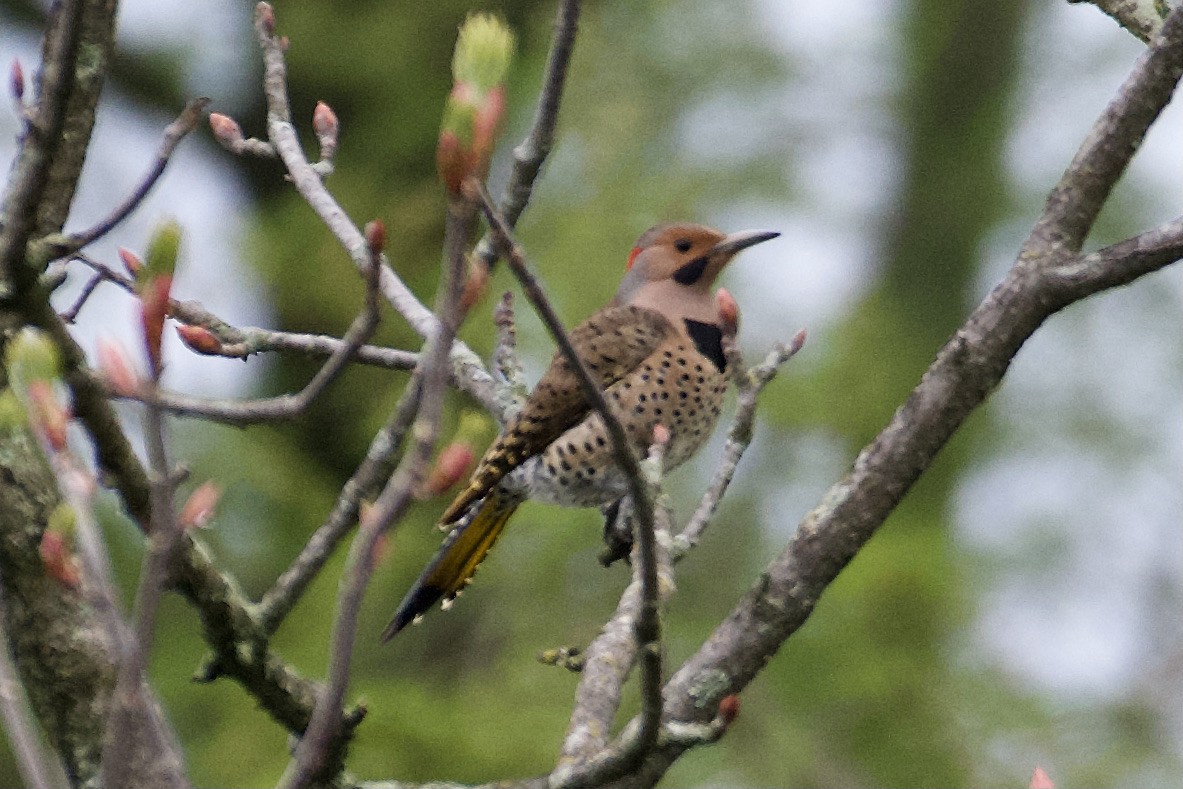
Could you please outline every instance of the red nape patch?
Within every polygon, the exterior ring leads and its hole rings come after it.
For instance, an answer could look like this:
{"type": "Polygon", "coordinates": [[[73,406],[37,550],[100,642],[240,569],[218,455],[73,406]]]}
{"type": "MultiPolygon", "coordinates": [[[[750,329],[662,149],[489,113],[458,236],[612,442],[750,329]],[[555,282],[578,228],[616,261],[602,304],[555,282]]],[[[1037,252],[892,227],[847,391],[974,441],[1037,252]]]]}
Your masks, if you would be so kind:
{"type": "Polygon", "coordinates": [[[630,253],[627,260],[626,266],[626,270],[631,270],[634,264],[636,258],[642,250],[642,248],[638,246],[633,248],[630,253]]]}

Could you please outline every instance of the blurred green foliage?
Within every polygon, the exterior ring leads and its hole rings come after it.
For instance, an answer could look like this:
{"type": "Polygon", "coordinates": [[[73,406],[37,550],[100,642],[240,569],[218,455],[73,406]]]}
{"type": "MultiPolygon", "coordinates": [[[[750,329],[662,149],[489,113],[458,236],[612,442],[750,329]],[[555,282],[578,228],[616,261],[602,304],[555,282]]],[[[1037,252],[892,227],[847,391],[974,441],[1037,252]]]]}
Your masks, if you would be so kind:
{"type": "MultiPolygon", "coordinates": [[[[974,608],[975,567],[949,541],[948,500],[959,474],[985,444],[989,415],[977,416],[823,599],[811,619],[744,695],[741,717],[719,745],[694,751],[675,766],[666,785],[906,786],[1025,785],[1033,763],[1019,760],[1008,773],[980,772],[997,746],[1022,754],[1056,753],[1058,710],[1007,679],[964,668],[953,658],[974,608]]],[[[632,239],[654,221],[675,218],[702,220],[730,204],[793,204],[793,139],[775,130],[774,96],[793,77],[792,64],[756,25],[747,3],[602,1],[585,8],[555,152],[519,230],[561,313],[573,323],[609,298],[632,239]],[[698,107],[723,99],[749,113],[760,144],[735,157],[699,159],[685,155],[684,126],[698,107]]],[[[805,434],[825,434],[852,455],[881,428],[966,311],[984,235],[1006,207],[1000,164],[1027,3],[911,0],[898,35],[902,79],[895,108],[902,175],[867,296],[819,342],[826,357],[789,369],[766,393],[760,430],[782,446],[805,434]]],[[[541,774],[556,759],[576,678],[533,659],[545,647],[588,643],[612,609],[626,579],[625,569],[598,567],[598,514],[527,505],[458,606],[379,649],[375,636],[440,538],[433,525],[443,502],[418,505],[398,531],[366,599],[351,696],[370,706],[348,761],[358,777],[479,782],[541,774]]],[[[471,9],[502,14],[518,36],[507,127],[493,176],[504,177],[508,151],[529,124],[552,24],[554,2],[347,2],[279,3],[279,30],[287,36],[292,98],[298,119],[324,99],[342,121],[341,146],[330,188],[358,223],[377,216],[387,223],[393,267],[429,303],[437,276],[444,205],[433,162],[456,28],[471,9]]],[[[406,381],[404,374],[353,368],[296,424],[239,430],[185,424],[177,431],[195,481],[213,477],[227,488],[220,515],[207,540],[252,596],[262,592],[322,519],[406,381]]],[[[195,615],[172,598],[165,609],[151,669],[186,748],[193,779],[198,785],[257,786],[274,784],[288,758],[286,738],[233,682],[196,685],[188,679],[204,654],[195,615]]],[[[359,306],[361,286],[342,251],[272,167],[249,167],[257,202],[250,257],[266,281],[282,329],[342,333],[359,306]]],[[[772,520],[782,536],[800,513],[770,513],[767,503],[798,469],[780,459],[741,468],[749,483],[726,503],[714,531],[679,571],[679,590],[667,617],[669,667],[689,655],[784,543],[764,528],[772,520]]],[[[1059,764],[1064,785],[1108,785],[1161,746],[1142,709],[1112,709],[1091,762],[1059,764]]],[[[342,557],[337,555],[274,641],[278,652],[307,676],[322,676],[342,557]]],[[[485,302],[468,321],[462,337],[484,354],[492,347],[488,310],[511,279],[499,270],[485,302]]],[[[264,392],[293,391],[315,370],[312,361],[274,358],[264,392]]],[[[551,351],[535,320],[521,315],[522,347],[535,371],[551,351]]],[[[128,577],[136,562],[137,537],[111,513],[119,561],[128,577]]],[[[711,458],[669,483],[684,513],[711,458]]],[[[412,348],[416,337],[388,310],[378,340],[412,348]]],[[[451,394],[446,436],[465,398],[451,394]]]]}

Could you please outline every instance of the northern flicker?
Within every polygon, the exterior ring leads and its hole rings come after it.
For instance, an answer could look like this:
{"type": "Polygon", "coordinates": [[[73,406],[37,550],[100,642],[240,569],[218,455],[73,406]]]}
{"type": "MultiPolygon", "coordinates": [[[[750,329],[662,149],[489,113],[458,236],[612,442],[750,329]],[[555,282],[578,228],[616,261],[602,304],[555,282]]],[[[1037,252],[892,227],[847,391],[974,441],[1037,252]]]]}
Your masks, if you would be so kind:
{"type": "MultiPolygon", "coordinates": [[[[719,273],[741,250],[778,236],[777,232],[747,231],[728,235],[697,224],[662,224],[643,233],[628,257],[626,273],[613,300],[570,332],[571,343],[603,390],[639,454],[646,451],[659,422],[671,431],[664,464],[668,471],[686,461],[710,435],[719,414],[727,382],[721,330],[712,286],[719,273]]],[[[519,412],[485,453],[466,487],[443,513],[441,524],[455,526],[436,555],[406,595],[381,638],[386,641],[441,600],[445,609],[468,583],[518,506],[527,498],[567,506],[606,506],[618,501],[628,492],[625,475],[612,459],[612,447],[600,416],[591,409],[567,360],[557,351],[541,379],[519,412]]]]}

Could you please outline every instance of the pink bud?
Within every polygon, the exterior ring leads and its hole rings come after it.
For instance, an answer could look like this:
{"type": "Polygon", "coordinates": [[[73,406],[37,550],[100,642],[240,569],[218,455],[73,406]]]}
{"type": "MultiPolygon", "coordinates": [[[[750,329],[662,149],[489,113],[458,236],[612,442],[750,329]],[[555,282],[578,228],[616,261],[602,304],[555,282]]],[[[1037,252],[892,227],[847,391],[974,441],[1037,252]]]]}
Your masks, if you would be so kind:
{"type": "Polygon", "coordinates": [[[13,96],[19,104],[23,99],[25,88],[25,79],[22,66],[18,59],[13,59],[10,71],[10,89],[13,96]]]}
{"type": "Polygon", "coordinates": [[[68,410],[60,400],[50,382],[43,380],[29,381],[27,388],[27,394],[30,406],[30,418],[35,427],[54,451],[60,452],[66,448],[66,432],[70,416],[68,410]]]}
{"type": "Polygon", "coordinates": [[[223,345],[219,339],[209,330],[203,326],[182,324],[175,327],[178,335],[182,341],[190,350],[203,355],[222,355],[223,345]]]}
{"type": "Polygon", "coordinates": [[[437,147],[437,168],[442,182],[449,193],[455,195],[459,195],[462,181],[469,174],[470,166],[468,153],[461,144],[456,134],[449,130],[443,130],[440,135],[437,147]]]}
{"type": "Polygon", "coordinates": [[[139,376],[134,370],[130,361],[122,346],[111,340],[103,339],[98,341],[97,350],[99,369],[110,386],[117,393],[124,396],[134,396],[140,391],[141,383],[139,376]]]}
{"type": "Polygon", "coordinates": [[[133,278],[138,277],[143,268],[143,263],[140,257],[126,248],[120,247],[118,250],[118,255],[125,268],[133,278]]]}
{"type": "Polygon", "coordinates": [[[210,113],[209,120],[212,133],[221,145],[233,151],[235,147],[243,142],[244,136],[240,126],[237,122],[228,116],[220,113],[210,113]]]}
{"type": "Polygon", "coordinates": [[[312,121],[314,132],[320,137],[330,136],[336,138],[339,128],[338,119],[335,113],[327,104],[322,101],[318,101],[314,109],[312,121]]]}
{"type": "Polygon", "coordinates": [[[720,288],[716,294],[716,306],[722,330],[726,334],[734,335],[738,328],[739,313],[738,306],[733,296],[724,288],[720,288]]]}
{"type": "Polygon", "coordinates": [[[428,498],[442,494],[466,477],[475,462],[476,457],[473,448],[465,442],[454,441],[441,451],[427,479],[419,492],[419,498],[428,498]]]}
{"type": "Polygon", "coordinates": [[[66,588],[77,589],[81,586],[81,576],[77,560],[68,546],[65,536],[60,532],[48,528],[43,534],[39,546],[39,552],[42,563],[50,577],[66,588]]]}
{"type": "Polygon", "coordinates": [[[153,379],[158,378],[161,371],[161,347],[163,327],[169,308],[169,295],[173,278],[168,275],[153,277],[146,283],[141,295],[141,319],[146,350],[153,379]]]}
{"type": "Polygon", "coordinates": [[[505,89],[503,85],[499,85],[487,94],[482,104],[478,107],[473,123],[473,151],[476,167],[482,177],[486,173],[495,143],[497,131],[504,113],[505,101],[505,89]]]}
{"type": "Polygon", "coordinates": [[[183,529],[202,528],[206,526],[213,516],[221,496],[221,489],[217,484],[211,481],[206,481],[192,492],[182,508],[178,517],[178,523],[183,529]]]}
{"type": "Polygon", "coordinates": [[[364,228],[364,233],[371,256],[376,257],[382,253],[386,243],[386,229],[384,223],[379,219],[374,219],[367,223],[364,228]]]}
{"type": "Polygon", "coordinates": [[[720,701],[718,709],[718,714],[725,726],[730,726],[737,717],[740,711],[740,697],[736,694],[731,694],[726,696],[720,701]]]}
{"type": "Polygon", "coordinates": [[[1041,767],[1036,766],[1031,777],[1029,784],[1029,789],[1055,789],[1055,785],[1046,772],[1041,767]]]}

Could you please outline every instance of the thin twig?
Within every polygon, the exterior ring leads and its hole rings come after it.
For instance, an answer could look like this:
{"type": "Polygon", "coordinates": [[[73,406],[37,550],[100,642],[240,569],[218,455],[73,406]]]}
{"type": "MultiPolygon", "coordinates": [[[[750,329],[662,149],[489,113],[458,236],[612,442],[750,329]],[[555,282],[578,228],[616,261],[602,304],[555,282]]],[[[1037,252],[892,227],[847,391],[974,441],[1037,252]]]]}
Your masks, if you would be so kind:
{"type": "MultiPolygon", "coordinates": [[[[1079,251],[1098,214],[1150,127],[1170,100],[1177,83],[1181,57],[1175,31],[1165,24],[1157,37],[1141,55],[1121,87],[1102,113],[1050,195],[1043,213],[1033,230],[1020,257],[1027,260],[1037,260],[1041,266],[1047,267],[1079,251]],[[1055,256],[1031,254],[1038,250],[1054,250],[1055,256]]],[[[1178,19],[1182,5],[1171,14],[1178,19]]]]}
{"type": "MultiPolygon", "coordinates": [[[[219,343],[218,348],[200,351],[205,355],[242,359],[258,353],[281,351],[295,352],[315,357],[327,357],[340,352],[345,340],[325,335],[289,332],[248,326],[244,327],[231,325],[196,301],[169,299],[169,316],[181,323],[204,328],[213,333],[219,343]]],[[[359,346],[350,358],[352,362],[394,370],[412,370],[418,362],[418,353],[394,348],[364,344],[359,346]]],[[[70,259],[80,261],[95,272],[86,285],[90,286],[95,280],[111,282],[132,295],[136,293],[137,285],[134,279],[85,254],[76,254],[70,259]]],[[[83,304],[84,298],[80,296],[71,309],[60,316],[69,323],[83,304]]]]}
{"type": "MultiPolygon", "coordinates": [[[[365,270],[369,264],[368,245],[360,229],[355,225],[325,186],[320,175],[305,156],[292,122],[286,83],[286,69],[283,44],[274,32],[274,13],[269,3],[257,3],[254,26],[264,59],[264,91],[268,109],[268,134],[287,170],[294,187],[347,252],[359,270],[365,270]]],[[[496,385],[478,355],[461,341],[455,341],[450,352],[455,381],[465,391],[497,412],[505,409],[499,400],[496,385]]],[[[436,318],[414,295],[388,265],[387,259],[383,255],[378,285],[383,296],[420,336],[426,338],[436,333],[436,318]]]]}
{"type": "Polygon", "coordinates": [[[79,44],[80,18],[84,4],[79,0],[67,0],[56,7],[45,45],[45,57],[40,70],[36,113],[26,119],[22,143],[12,169],[0,214],[5,219],[0,228],[0,274],[6,286],[17,291],[27,290],[36,274],[26,257],[27,245],[36,228],[38,206],[50,181],[49,171],[61,139],[79,44]]]}
{"type": "Polygon", "coordinates": [[[637,557],[641,582],[641,599],[634,629],[639,648],[646,659],[642,660],[640,681],[642,698],[657,699],[656,705],[644,704],[640,729],[624,756],[606,775],[621,775],[633,768],[656,741],[660,725],[661,661],[657,553],[654,504],[635,452],[622,425],[571,343],[567,333],[526,262],[524,254],[512,235],[512,231],[497,211],[483,186],[473,178],[466,183],[478,201],[488,221],[496,244],[523,288],[525,294],[542,319],[580,383],[584,395],[593,410],[599,414],[610,437],[614,460],[624,471],[635,517],[637,557]]]}
{"type": "MultiPolygon", "coordinates": [[[[639,655],[643,666],[656,657],[651,649],[642,649],[635,636],[635,627],[644,603],[639,561],[634,561],[633,579],[622,595],[615,612],[583,654],[580,680],[559,763],[550,778],[551,789],[571,789],[602,784],[628,772],[635,764],[636,743],[643,736],[639,726],[641,721],[661,719],[661,695],[643,696],[641,716],[627,727],[612,747],[608,746],[610,729],[620,704],[623,686],[639,655]]],[[[673,594],[674,584],[672,569],[669,507],[663,504],[655,509],[659,602],[663,604],[673,594]]],[[[667,436],[656,441],[642,467],[654,495],[661,502],[660,489],[667,436]]],[[[627,499],[619,516],[623,522],[631,522],[634,517],[627,499]]]]}
{"type": "Polygon", "coordinates": [[[238,426],[242,426],[267,421],[290,419],[302,414],[316,397],[344,371],[353,355],[372,334],[378,323],[377,278],[377,258],[366,279],[366,292],[363,309],[354,320],[334,352],[298,393],[246,401],[190,397],[162,391],[155,388],[138,396],[122,392],[112,392],[114,396],[141,401],[181,416],[193,416],[238,426]]]}
{"type": "MultiPolygon", "coordinates": [[[[514,165],[499,206],[508,227],[514,228],[531,197],[534,183],[552,147],[564,88],[577,33],[581,0],[561,0],[557,13],[550,47],[542,81],[542,87],[531,128],[527,136],[513,151],[514,165]]],[[[490,234],[486,234],[478,245],[476,254],[486,267],[490,267],[496,262],[498,254],[490,234]]]]}
{"type": "Polygon", "coordinates": [[[92,476],[66,453],[50,453],[51,462],[62,496],[74,515],[75,531],[84,569],[83,588],[86,598],[97,614],[103,626],[110,651],[118,658],[126,652],[130,635],[121,613],[115,588],[113,568],[93,509],[95,482],[92,476]]]}
{"type": "Polygon", "coordinates": [[[733,338],[724,337],[725,349],[729,346],[735,350],[728,360],[728,368],[732,371],[739,391],[736,413],[729,431],[722,458],[700,503],[682,531],[674,538],[672,551],[674,561],[678,561],[697,545],[715,513],[751,440],[757,405],[760,392],[775,376],[780,367],[802,348],[806,335],[802,329],[788,345],[778,345],[772,349],[761,364],[750,370],[744,369],[733,338]]]}
{"type": "Polygon", "coordinates": [[[513,306],[513,293],[507,290],[503,295],[495,311],[494,320],[497,331],[497,337],[493,357],[493,370],[512,393],[515,403],[515,414],[528,397],[529,391],[520,357],[517,352],[517,337],[513,306]]]}
{"type": "Polygon", "coordinates": [[[38,242],[47,246],[47,257],[56,258],[72,254],[107,234],[135,210],[146,197],[165,170],[177,146],[184,137],[195,128],[210,100],[204,97],[189,101],[176,120],[165,129],[164,136],[151,168],[134,191],[106,218],[87,230],[62,236],[54,236],[43,238],[38,242]]]}
{"type": "Polygon", "coordinates": [[[401,451],[406,432],[418,411],[421,388],[421,366],[412,377],[388,423],[376,434],[363,461],[343,487],[328,518],[311,536],[299,554],[260,600],[256,608],[257,621],[264,633],[272,634],[295,605],[327,561],[335,547],[357,521],[360,499],[391,475],[393,458],[401,451]]]}
{"type": "Polygon", "coordinates": [[[1088,3],[1097,7],[1116,21],[1130,33],[1145,43],[1149,42],[1162,27],[1163,17],[1158,10],[1161,0],[1067,0],[1071,3],[1088,3]]]}
{"type": "MultiPolygon", "coordinates": [[[[101,764],[101,786],[131,785],[133,776],[130,755],[135,744],[133,717],[148,712],[151,704],[143,693],[147,681],[146,672],[149,653],[154,640],[159,602],[170,581],[171,567],[181,543],[182,532],[176,516],[174,497],[175,482],[168,454],[164,411],[150,402],[145,409],[144,424],[148,458],[152,473],[152,504],[151,525],[137,589],[133,617],[135,634],[125,642],[108,718],[101,764]]],[[[164,731],[153,727],[148,736],[164,737],[164,731]]],[[[158,382],[158,375],[152,382],[154,387],[158,382]]]]}
{"type": "Polygon", "coordinates": [[[446,363],[460,316],[468,237],[475,222],[475,209],[464,201],[449,201],[445,232],[444,271],[436,323],[438,329],[423,355],[423,390],[412,433],[413,445],[361,524],[350,550],[333,626],[327,683],[290,766],[279,784],[287,789],[302,789],[313,781],[329,779],[340,770],[341,748],[335,748],[342,706],[349,679],[361,601],[373,570],[376,541],[403,518],[423,481],[438,434],[447,377],[446,363]]]}
{"type": "Polygon", "coordinates": [[[60,313],[61,319],[69,324],[74,324],[82,308],[93,294],[97,288],[106,278],[101,274],[96,272],[89,278],[73,305],[64,312],[60,313]]]}

